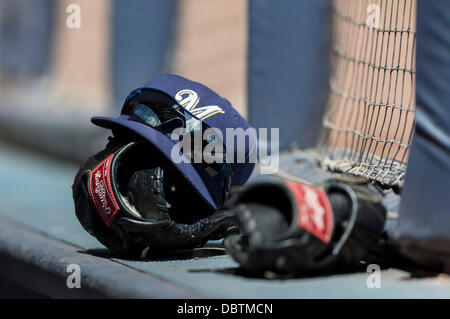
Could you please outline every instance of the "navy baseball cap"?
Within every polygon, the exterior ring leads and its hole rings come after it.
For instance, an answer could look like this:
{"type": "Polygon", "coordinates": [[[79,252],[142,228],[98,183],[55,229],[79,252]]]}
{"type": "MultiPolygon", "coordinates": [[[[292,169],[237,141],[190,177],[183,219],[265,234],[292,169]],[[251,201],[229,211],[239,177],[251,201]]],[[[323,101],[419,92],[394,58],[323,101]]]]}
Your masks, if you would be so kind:
{"type": "Polygon", "coordinates": [[[176,75],[164,74],[156,77],[144,86],[131,92],[126,99],[123,105],[120,116],[116,118],[97,116],[90,119],[94,124],[106,128],[116,130],[127,129],[139,135],[156,147],[166,156],[198,192],[205,201],[214,209],[219,209],[228,198],[230,188],[234,186],[242,186],[247,180],[251,174],[255,165],[254,160],[254,153],[256,149],[256,137],[249,124],[232,106],[229,101],[219,95],[204,85],[176,75]],[[171,139],[171,131],[161,130],[160,118],[165,117],[169,118],[175,109],[178,113],[174,118],[179,120],[185,127],[197,123],[215,131],[219,130],[222,136],[222,141],[233,140],[233,146],[226,148],[226,156],[224,165],[213,173],[205,162],[199,163],[187,158],[178,150],[179,154],[184,160],[180,163],[174,162],[171,154],[178,141],[171,139]],[[165,106],[158,116],[154,116],[152,103],[165,106]],[[143,101],[151,107],[143,108],[139,101],[143,101]],[[234,135],[227,138],[229,132],[234,135]],[[240,138],[235,134],[241,132],[240,138]]]}

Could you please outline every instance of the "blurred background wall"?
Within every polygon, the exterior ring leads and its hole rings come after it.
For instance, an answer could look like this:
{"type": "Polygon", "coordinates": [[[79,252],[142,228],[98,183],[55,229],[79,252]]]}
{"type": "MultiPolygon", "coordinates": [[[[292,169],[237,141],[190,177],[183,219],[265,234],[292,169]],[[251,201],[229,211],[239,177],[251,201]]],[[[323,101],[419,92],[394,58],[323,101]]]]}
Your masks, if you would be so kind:
{"type": "Polygon", "coordinates": [[[7,94],[15,88],[35,86],[36,82],[46,78],[46,98],[57,97],[63,103],[79,109],[89,105],[100,110],[113,106],[118,107],[129,92],[162,72],[173,72],[204,83],[223,94],[245,114],[245,92],[247,31],[247,2],[240,0],[219,1],[189,0],[178,1],[170,0],[158,0],[146,1],[138,0],[124,1],[102,0],[91,1],[87,0],[0,0],[0,39],[1,43],[0,68],[2,94],[7,94]],[[79,7],[80,27],[73,26],[71,18],[75,12],[70,10],[73,3],[79,7]]]}
{"type": "Polygon", "coordinates": [[[287,148],[294,139],[302,147],[313,145],[319,128],[324,99],[317,92],[324,92],[326,87],[327,53],[327,1],[289,1],[278,3],[262,0],[94,0],[0,0],[0,138],[80,162],[103,145],[106,132],[91,125],[89,119],[93,115],[110,113],[116,116],[127,94],[160,73],[175,73],[205,84],[224,96],[256,127],[280,127],[281,148],[287,148]]]}
{"type": "Polygon", "coordinates": [[[288,148],[292,145],[301,148],[311,147],[315,145],[321,128],[321,122],[327,95],[328,85],[328,59],[330,31],[330,0],[289,0],[277,1],[249,0],[249,27],[248,94],[249,120],[254,127],[271,128],[280,128],[279,135],[279,146],[281,150],[288,148]]]}
{"type": "Polygon", "coordinates": [[[179,6],[178,25],[174,49],[173,72],[206,84],[228,99],[242,115],[246,115],[247,102],[246,97],[247,43],[247,0],[208,1],[200,0],[181,0],[179,6]]]}
{"type": "Polygon", "coordinates": [[[108,113],[117,114],[124,99],[130,91],[144,84],[157,74],[169,72],[178,74],[206,84],[230,100],[242,114],[246,113],[247,1],[157,0],[148,1],[136,0],[125,1],[111,0],[0,0],[0,138],[43,149],[53,154],[79,160],[98,148],[105,133],[90,125],[89,119],[91,115],[108,113]]]}

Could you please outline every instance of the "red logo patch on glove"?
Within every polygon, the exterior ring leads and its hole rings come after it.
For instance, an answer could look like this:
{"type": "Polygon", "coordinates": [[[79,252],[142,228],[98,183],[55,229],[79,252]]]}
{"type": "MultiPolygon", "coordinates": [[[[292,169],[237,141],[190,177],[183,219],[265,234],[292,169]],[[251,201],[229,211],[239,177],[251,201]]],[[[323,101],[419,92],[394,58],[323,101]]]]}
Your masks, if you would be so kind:
{"type": "Polygon", "coordinates": [[[334,220],[332,210],[326,193],[320,189],[312,187],[307,185],[289,181],[286,181],[285,184],[293,194],[297,204],[297,208],[299,216],[298,220],[298,224],[301,228],[310,233],[325,243],[329,243],[330,242],[334,226],[334,220]]]}
{"type": "Polygon", "coordinates": [[[111,185],[110,169],[112,160],[114,154],[111,154],[92,171],[90,175],[89,181],[89,185],[90,195],[93,201],[98,212],[108,227],[110,227],[113,220],[115,216],[119,210],[119,207],[113,193],[111,185]]]}

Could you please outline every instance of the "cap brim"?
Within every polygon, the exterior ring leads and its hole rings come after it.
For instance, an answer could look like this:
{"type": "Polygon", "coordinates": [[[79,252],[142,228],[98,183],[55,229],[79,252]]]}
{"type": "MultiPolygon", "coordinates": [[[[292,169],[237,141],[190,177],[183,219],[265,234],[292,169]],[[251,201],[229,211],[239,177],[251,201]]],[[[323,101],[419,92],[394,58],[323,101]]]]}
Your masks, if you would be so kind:
{"type": "Polygon", "coordinates": [[[220,208],[215,202],[208,189],[197,171],[184,155],[180,154],[183,158],[182,163],[174,163],[171,156],[172,150],[176,143],[167,136],[159,131],[139,122],[130,121],[128,115],[122,115],[118,118],[114,118],[98,116],[91,119],[92,123],[101,127],[110,129],[117,128],[124,128],[130,130],[139,135],[160,150],[163,155],[171,162],[197,191],[212,208],[216,210],[220,208]]]}

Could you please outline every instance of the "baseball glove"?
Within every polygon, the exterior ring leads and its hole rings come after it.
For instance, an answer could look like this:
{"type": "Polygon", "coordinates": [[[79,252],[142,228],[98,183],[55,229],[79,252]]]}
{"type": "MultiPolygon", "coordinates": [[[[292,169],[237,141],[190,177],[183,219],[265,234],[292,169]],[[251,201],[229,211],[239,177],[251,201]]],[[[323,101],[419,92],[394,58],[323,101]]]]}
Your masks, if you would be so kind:
{"type": "Polygon", "coordinates": [[[280,274],[289,274],[326,271],[345,270],[358,265],[360,260],[382,237],[386,211],[381,202],[381,196],[365,184],[361,184],[361,178],[347,181],[330,180],[314,186],[288,181],[261,182],[250,185],[237,196],[233,209],[237,216],[242,234],[228,236],[224,241],[224,245],[236,261],[245,269],[255,272],[271,271],[280,274]]]}
{"type": "Polygon", "coordinates": [[[231,211],[214,211],[203,201],[198,193],[156,148],[135,136],[119,137],[112,138],[105,149],[91,157],[79,169],[72,187],[76,215],[82,226],[87,231],[113,252],[130,255],[157,254],[171,250],[199,247],[204,245],[209,239],[220,239],[237,228],[231,211]]]}

